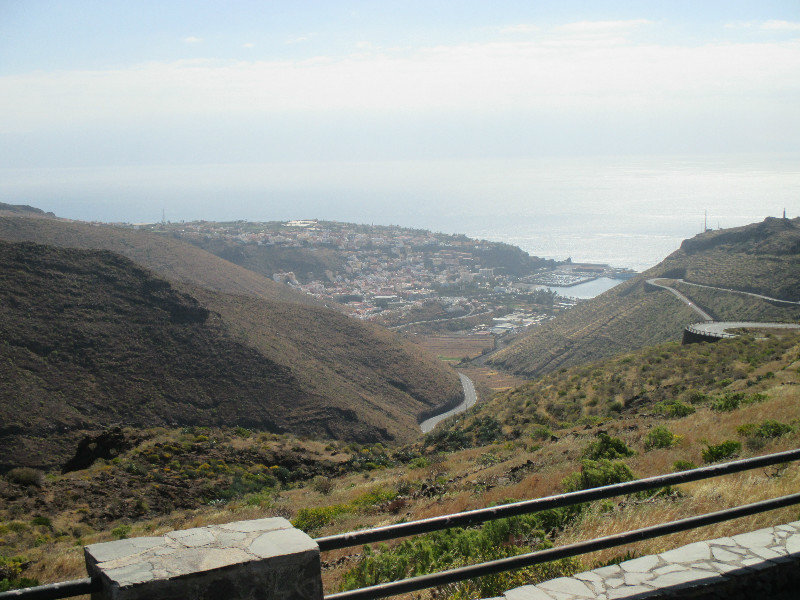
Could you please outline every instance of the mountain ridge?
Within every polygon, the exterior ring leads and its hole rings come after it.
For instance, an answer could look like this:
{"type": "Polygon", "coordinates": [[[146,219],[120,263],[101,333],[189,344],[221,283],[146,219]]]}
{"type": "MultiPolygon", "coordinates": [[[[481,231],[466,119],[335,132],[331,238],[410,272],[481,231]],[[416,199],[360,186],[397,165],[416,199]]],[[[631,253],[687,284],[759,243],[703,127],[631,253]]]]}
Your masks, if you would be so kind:
{"type": "MultiPolygon", "coordinates": [[[[264,277],[246,272],[243,286],[236,279],[241,268],[231,264],[234,276],[213,273],[212,286],[228,285],[229,293],[203,287],[201,262],[182,272],[194,277],[194,281],[171,281],[149,271],[153,263],[168,272],[170,250],[177,242],[150,253],[149,265],[142,265],[111,251],[65,248],[74,240],[83,245],[129,246],[128,254],[147,257],[148,249],[139,245],[134,233],[115,238],[116,230],[37,217],[29,219],[0,217],[0,237],[35,238],[55,241],[61,246],[25,246],[24,242],[13,252],[6,247],[5,277],[13,277],[19,268],[30,277],[38,271],[37,283],[6,285],[6,311],[23,311],[35,317],[38,312],[29,308],[38,300],[25,290],[38,288],[42,298],[68,291],[51,289],[55,281],[72,271],[86,275],[85,261],[99,261],[107,271],[119,270],[125,278],[135,272],[149,280],[148,285],[187,300],[172,307],[175,315],[206,314],[216,336],[242,355],[254,353],[244,364],[268,363],[286,376],[297,389],[283,390],[283,415],[277,430],[355,440],[392,442],[411,439],[419,434],[416,417],[435,406],[451,404],[461,393],[460,381],[450,368],[397,335],[357,321],[310,301],[294,302],[299,295],[273,282],[263,283],[264,277]],[[51,279],[43,276],[47,269],[35,268],[29,273],[37,253],[62,258],[51,279]],[[256,294],[245,293],[250,282],[257,283],[256,294]],[[21,224],[26,227],[12,231],[12,226],[21,224]],[[25,256],[19,260],[13,258],[14,253],[25,256]]],[[[192,247],[188,256],[206,258],[215,269],[227,268],[228,263],[192,247]]],[[[33,331],[46,332],[48,327],[59,328],[61,313],[51,309],[52,324],[34,323],[33,331]]],[[[19,391],[11,384],[3,390],[4,405],[12,406],[19,391]]],[[[45,396],[47,387],[53,387],[58,375],[51,372],[44,385],[32,386],[45,396]]],[[[111,420],[84,423],[75,418],[69,424],[94,427],[112,424],[111,420]]],[[[244,420],[208,418],[210,423],[249,425],[244,420]]],[[[7,374],[7,382],[19,384],[20,370],[7,374]]],[[[6,323],[22,324],[19,314],[7,314],[6,323]]],[[[47,346],[39,339],[24,351],[35,356],[36,345],[47,346]]],[[[111,314],[116,310],[110,299],[101,308],[111,314]]],[[[113,298],[125,300],[125,292],[115,289],[113,298]]],[[[68,306],[71,301],[61,298],[57,306],[68,306]]],[[[260,425],[268,428],[268,419],[262,415],[260,425]]],[[[133,303],[142,306],[148,303],[141,297],[133,303]]]]}
{"type": "MultiPolygon", "coordinates": [[[[800,298],[800,219],[767,219],[762,222],[727,230],[705,232],[683,242],[681,247],[655,266],[593,299],[584,302],[562,315],[517,337],[513,343],[493,356],[489,363],[527,377],[540,375],[557,369],[612,356],[618,353],[679,338],[684,327],[698,320],[692,311],[669,294],[646,286],[646,280],[661,277],[684,279],[689,282],[796,299],[800,298]]],[[[790,307],[778,307],[752,299],[745,308],[741,299],[734,301],[720,293],[716,294],[728,320],[737,320],[735,304],[753,320],[797,320],[798,312],[790,307]]],[[[683,288],[685,296],[702,298],[703,309],[709,309],[709,292],[683,288]]]]}

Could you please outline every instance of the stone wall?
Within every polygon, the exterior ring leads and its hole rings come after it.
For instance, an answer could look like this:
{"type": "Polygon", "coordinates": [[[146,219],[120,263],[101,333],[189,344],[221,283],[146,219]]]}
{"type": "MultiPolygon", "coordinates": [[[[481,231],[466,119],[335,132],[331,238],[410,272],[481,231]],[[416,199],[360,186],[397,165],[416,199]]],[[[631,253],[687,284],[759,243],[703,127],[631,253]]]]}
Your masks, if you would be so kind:
{"type": "Polygon", "coordinates": [[[684,345],[693,343],[710,342],[716,342],[723,338],[721,337],[703,333],[694,330],[690,327],[686,327],[683,332],[682,344],[684,345]]]}
{"type": "Polygon", "coordinates": [[[729,537],[698,542],[659,554],[641,557],[578,574],[509,590],[501,597],[493,600],[637,600],[660,598],[695,600],[747,599],[778,600],[800,597],[800,521],[729,537]]]}
{"type": "Polygon", "coordinates": [[[284,518],[265,518],[170,532],[163,536],[135,538],[90,545],[84,549],[88,574],[102,582],[102,590],[91,596],[95,600],[322,600],[321,570],[318,545],[303,532],[294,528],[284,518]]]}

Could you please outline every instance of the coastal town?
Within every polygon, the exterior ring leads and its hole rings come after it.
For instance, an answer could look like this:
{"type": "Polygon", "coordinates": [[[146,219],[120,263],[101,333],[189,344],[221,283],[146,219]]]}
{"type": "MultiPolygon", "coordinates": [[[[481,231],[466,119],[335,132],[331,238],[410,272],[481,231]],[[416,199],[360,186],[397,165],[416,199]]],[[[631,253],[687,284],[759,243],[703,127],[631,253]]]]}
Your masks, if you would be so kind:
{"type": "Polygon", "coordinates": [[[557,295],[548,288],[555,286],[566,288],[601,277],[626,278],[633,273],[603,265],[585,265],[532,257],[518,248],[500,243],[396,226],[379,226],[312,220],[296,220],[284,222],[207,222],[159,223],[134,226],[182,238],[233,262],[262,273],[362,320],[373,320],[389,327],[416,330],[489,332],[500,335],[538,324],[579,302],[567,294],[557,295]]]}

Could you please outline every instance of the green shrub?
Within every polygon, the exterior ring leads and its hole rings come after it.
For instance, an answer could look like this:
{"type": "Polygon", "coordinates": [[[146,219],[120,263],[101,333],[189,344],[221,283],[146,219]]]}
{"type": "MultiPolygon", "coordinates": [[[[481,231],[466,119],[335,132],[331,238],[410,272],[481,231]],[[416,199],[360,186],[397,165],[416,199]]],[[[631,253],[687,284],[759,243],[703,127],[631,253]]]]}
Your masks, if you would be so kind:
{"type": "Polygon", "coordinates": [[[425,439],[426,444],[433,446],[435,450],[444,451],[454,451],[471,447],[471,441],[464,431],[457,429],[452,430],[442,429],[436,429],[427,435],[425,439]]]}
{"type": "Polygon", "coordinates": [[[491,466],[502,461],[497,455],[491,452],[489,452],[481,455],[478,459],[479,464],[486,467],[491,466]]]}
{"type": "Polygon", "coordinates": [[[682,402],[676,399],[670,399],[658,403],[654,405],[655,412],[669,418],[678,418],[687,416],[695,412],[694,406],[682,402]]]}
{"type": "Polygon", "coordinates": [[[689,403],[694,404],[700,404],[708,400],[708,396],[704,393],[698,390],[690,390],[686,392],[686,397],[689,403]]]}
{"type": "Polygon", "coordinates": [[[253,433],[248,429],[240,426],[238,426],[234,429],[234,435],[239,437],[245,439],[249,438],[253,433]]]}
{"type": "Polygon", "coordinates": [[[570,492],[604,486],[636,479],[629,467],[620,461],[613,461],[606,459],[601,459],[597,461],[583,459],[581,471],[565,478],[562,484],[566,492],[570,492]]]}
{"type": "Polygon", "coordinates": [[[293,526],[309,534],[332,522],[341,515],[351,511],[353,509],[348,505],[339,504],[329,506],[314,508],[301,508],[292,522],[293,526]]]}
{"type": "Polygon", "coordinates": [[[551,438],[553,434],[552,430],[548,427],[544,425],[536,425],[532,430],[530,434],[531,438],[538,440],[546,440],[551,438]]]}
{"type": "Polygon", "coordinates": [[[6,557],[0,554],[0,593],[15,589],[37,586],[39,583],[37,579],[21,577],[23,566],[27,561],[24,557],[17,556],[15,557],[6,557]]]}
{"type": "Polygon", "coordinates": [[[742,392],[735,392],[726,394],[712,402],[711,406],[712,410],[723,412],[729,412],[738,408],[742,405],[757,403],[761,402],[767,399],[766,395],[759,393],[746,395],[742,392]]]}
{"type": "Polygon", "coordinates": [[[621,439],[609,436],[606,432],[597,434],[597,439],[584,449],[583,453],[583,457],[591,460],[607,459],[611,460],[633,456],[636,453],[628,447],[621,439]]]}
{"type": "Polygon", "coordinates": [[[494,418],[490,416],[485,416],[475,420],[467,429],[474,431],[475,441],[477,445],[486,445],[502,437],[502,428],[500,423],[494,418]]]}
{"type": "Polygon", "coordinates": [[[711,409],[720,412],[729,412],[738,409],[744,397],[744,393],[738,392],[739,393],[727,394],[720,398],[715,399],[711,404],[711,409]]]}
{"type": "Polygon", "coordinates": [[[11,482],[19,485],[41,487],[44,477],[42,472],[28,467],[18,467],[7,471],[6,476],[7,480],[11,482]]]}
{"type": "Polygon", "coordinates": [[[398,495],[398,491],[387,489],[382,487],[378,487],[363,494],[357,497],[352,501],[352,505],[359,508],[369,508],[381,505],[394,500],[398,495]]]}
{"type": "Polygon", "coordinates": [[[111,530],[111,534],[117,539],[124,539],[128,537],[132,530],[132,526],[128,524],[123,524],[111,530]]]}
{"type": "Polygon", "coordinates": [[[796,429],[791,425],[768,419],[759,424],[751,423],[743,425],[737,428],[737,433],[746,438],[747,447],[753,450],[759,450],[763,448],[769,440],[786,435],[793,432],[796,429]]]}
{"type": "Polygon", "coordinates": [[[689,470],[697,468],[697,465],[691,461],[685,460],[676,460],[673,465],[674,471],[682,471],[689,470]]]}
{"type": "Polygon", "coordinates": [[[41,526],[46,527],[52,529],[52,524],[51,520],[47,517],[43,516],[36,516],[31,521],[33,525],[41,526]]]}
{"type": "MultiPolygon", "coordinates": [[[[481,528],[455,528],[414,537],[390,548],[383,543],[374,549],[366,545],[358,563],[344,575],[341,589],[346,590],[360,588],[384,582],[403,579],[474,563],[504,558],[552,546],[540,528],[538,515],[526,515],[488,522],[481,528]]],[[[512,572],[486,576],[447,586],[443,592],[446,597],[460,599],[495,596],[512,587],[572,574],[583,569],[583,565],[575,559],[565,559],[512,572]]]]}
{"type": "Polygon", "coordinates": [[[647,450],[658,448],[668,448],[675,444],[677,440],[677,436],[672,433],[665,427],[661,426],[657,426],[650,430],[645,437],[644,446],[647,450]]]}
{"type": "Polygon", "coordinates": [[[264,491],[249,495],[245,500],[245,504],[248,506],[256,506],[264,509],[269,508],[273,505],[273,494],[271,490],[266,490],[264,491]]]}
{"type": "Polygon", "coordinates": [[[702,451],[702,455],[704,462],[711,463],[733,457],[739,454],[741,451],[742,446],[740,442],[731,440],[727,440],[717,445],[709,445],[702,451]]]}

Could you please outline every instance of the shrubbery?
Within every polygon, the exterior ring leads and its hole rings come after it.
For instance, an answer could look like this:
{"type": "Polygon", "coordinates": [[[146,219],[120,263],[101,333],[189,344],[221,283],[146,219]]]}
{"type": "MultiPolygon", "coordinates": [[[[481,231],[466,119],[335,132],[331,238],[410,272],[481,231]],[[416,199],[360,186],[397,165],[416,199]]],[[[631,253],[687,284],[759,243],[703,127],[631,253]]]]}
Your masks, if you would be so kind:
{"type": "Polygon", "coordinates": [[[723,412],[729,412],[738,408],[742,405],[752,404],[766,400],[767,396],[759,393],[746,395],[742,392],[736,392],[727,394],[714,400],[711,405],[712,410],[723,412]]]}
{"type": "Polygon", "coordinates": [[[673,465],[673,469],[676,471],[682,471],[689,470],[697,468],[696,464],[690,461],[686,460],[676,460],[673,465]]]}
{"type": "Polygon", "coordinates": [[[9,470],[6,474],[6,480],[20,485],[41,487],[44,477],[42,472],[28,467],[20,467],[9,470]]]}
{"type": "Polygon", "coordinates": [[[746,443],[749,448],[755,450],[763,448],[769,440],[789,434],[795,431],[795,428],[791,425],[774,420],[768,419],[759,424],[749,423],[741,426],[737,429],[737,433],[741,436],[746,438],[746,443]]]}
{"type": "Polygon", "coordinates": [[[727,440],[717,445],[708,445],[702,452],[703,460],[707,463],[711,463],[733,457],[739,454],[741,451],[742,446],[740,442],[731,440],[727,440]]]}
{"type": "Polygon", "coordinates": [[[657,426],[650,430],[645,437],[644,446],[647,450],[658,448],[668,448],[677,442],[677,437],[665,427],[661,426],[657,426]]]}
{"type": "Polygon", "coordinates": [[[794,426],[774,420],[767,419],[759,424],[751,423],[743,425],[737,428],[737,433],[745,437],[770,438],[775,438],[794,432],[794,426]]]}
{"type": "Polygon", "coordinates": [[[291,524],[307,533],[311,533],[331,523],[341,515],[359,511],[368,511],[374,508],[387,503],[398,497],[398,491],[379,487],[359,495],[349,503],[312,508],[301,508],[291,524]]]}
{"type": "Polygon", "coordinates": [[[307,533],[311,533],[318,529],[333,522],[339,516],[345,513],[352,511],[352,507],[344,504],[338,504],[329,506],[313,508],[301,508],[298,512],[296,517],[292,521],[293,526],[307,533]]]}
{"type": "Polygon", "coordinates": [[[607,459],[611,460],[633,456],[636,453],[628,447],[621,439],[609,436],[607,433],[599,433],[596,440],[589,445],[583,452],[583,457],[592,460],[607,459]]]}
{"type": "Polygon", "coordinates": [[[22,569],[27,560],[22,557],[6,557],[0,554],[0,593],[15,589],[35,586],[39,584],[38,580],[30,578],[21,577],[22,569]]]}
{"type": "Polygon", "coordinates": [[[613,461],[606,459],[595,460],[583,460],[581,464],[581,471],[573,474],[564,479],[563,485],[566,492],[570,492],[635,480],[636,478],[628,466],[619,461],[613,461]]]}
{"type": "Polygon", "coordinates": [[[687,416],[695,412],[694,406],[682,402],[676,399],[670,399],[658,403],[654,405],[655,412],[669,418],[678,418],[687,416]]]}
{"type": "MultiPolygon", "coordinates": [[[[487,522],[480,528],[463,529],[455,528],[418,536],[402,542],[391,550],[384,543],[375,549],[366,546],[357,565],[345,574],[341,590],[354,589],[444,570],[464,565],[508,557],[551,546],[541,528],[540,515],[525,515],[487,522]]],[[[584,567],[577,559],[565,559],[512,572],[486,576],[447,586],[446,596],[450,598],[468,598],[496,596],[515,586],[573,574],[584,567]]]]}

